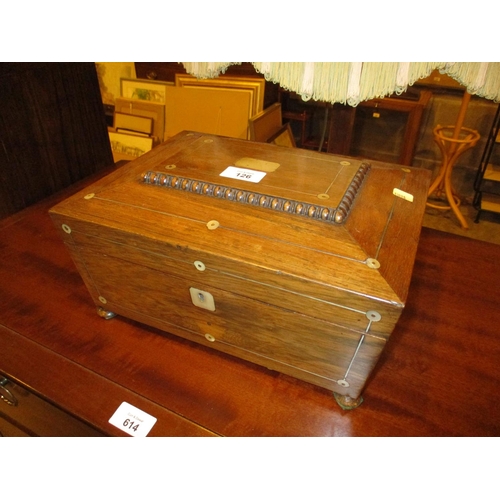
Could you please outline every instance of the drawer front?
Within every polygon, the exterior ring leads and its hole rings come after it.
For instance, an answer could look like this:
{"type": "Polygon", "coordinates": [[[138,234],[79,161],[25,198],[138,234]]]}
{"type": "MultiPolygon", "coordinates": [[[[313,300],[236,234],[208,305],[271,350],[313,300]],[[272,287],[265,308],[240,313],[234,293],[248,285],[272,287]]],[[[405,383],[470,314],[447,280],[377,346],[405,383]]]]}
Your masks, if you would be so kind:
{"type": "Polygon", "coordinates": [[[273,360],[332,381],[336,381],[343,378],[356,352],[356,362],[351,365],[351,377],[358,377],[363,383],[386,342],[382,339],[364,336],[362,331],[346,328],[287,309],[282,308],[207,284],[202,281],[189,280],[166,274],[150,268],[133,264],[90,252],[82,251],[82,255],[99,296],[95,303],[104,303],[106,309],[134,317],[134,311],[162,322],[166,331],[175,331],[179,328],[198,336],[202,342],[215,348],[222,344],[236,347],[240,350],[257,354],[265,365],[265,359],[273,360]],[[191,295],[190,289],[196,289],[195,298],[201,293],[204,297],[213,299],[213,310],[205,308],[205,302],[198,303],[191,295]],[[366,339],[362,349],[357,349],[362,337],[366,339]]]}
{"type": "Polygon", "coordinates": [[[0,376],[3,382],[2,394],[3,398],[0,402],[0,431],[7,436],[31,436],[54,437],[97,437],[103,435],[83,422],[47,402],[21,386],[11,381],[5,382],[4,378],[0,376]],[[6,403],[8,398],[14,405],[6,403]]]}
{"type": "Polygon", "coordinates": [[[30,434],[23,430],[18,427],[9,421],[8,421],[0,416],[0,437],[30,437],[30,434]]]}

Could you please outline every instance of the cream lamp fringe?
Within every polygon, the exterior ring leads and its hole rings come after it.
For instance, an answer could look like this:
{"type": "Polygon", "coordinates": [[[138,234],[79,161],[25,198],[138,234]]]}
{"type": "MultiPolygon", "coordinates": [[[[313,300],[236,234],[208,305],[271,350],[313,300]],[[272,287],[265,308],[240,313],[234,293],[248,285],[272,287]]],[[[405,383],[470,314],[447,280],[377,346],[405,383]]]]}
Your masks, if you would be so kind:
{"type": "Polygon", "coordinates": [[[183,65],[188,73],[200,79],[216,78],[222,73],[223,75],[229,66],[233,65],[242,64],[239,62],[182,62],[183,65]]]}
{"type": "Polygon", "coordinates": [[[442,68],[440,68],[440,72],[445,73],[463,85],[467,87],[468,92],[472,94],[496,101],[500,101],[500,63],[485,63],[476,62],[472,63],[448,63],[442,68]]]}
{"type": "MultiPolygon", "coordinates": [[[[399,94],[405,91],[419,79],[427,77],[435,69],[453,78],[466,87],[469,93],[500,102],[500,63],[483,63],[405,62],[340,62],[253,62],[253,66],[267,80],[278,84],[285,89],[300,94],[304,100],[312,99],[318,101],[347,104],[355,106],[364,101],[375,98],[382,98],[394,93],[399,94]]],[[[220,62],[188,62],[183,64],[187,72],[199,78],[214,78],[225,72],[230,65],[242,63],[220,62]]]]}

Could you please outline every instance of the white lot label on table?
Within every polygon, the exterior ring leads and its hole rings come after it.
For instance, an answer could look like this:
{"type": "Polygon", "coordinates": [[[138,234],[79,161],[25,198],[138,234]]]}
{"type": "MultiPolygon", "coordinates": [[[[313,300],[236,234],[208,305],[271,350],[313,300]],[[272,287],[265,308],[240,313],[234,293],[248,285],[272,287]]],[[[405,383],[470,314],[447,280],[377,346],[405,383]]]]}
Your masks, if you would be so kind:
{"type": "Polygon", "coordinates": [[[264,178],[266,174],[265,172],[229,166],[219,176],[225,177],[256,183],[260,182],[264,178]]]}
{"type": "Polygon", "coordinates": [[[128,434],[135,437],[146,437],[158,419],[133,406],[128,403],[123,402],[109,420],[109,423],[122,430],[128,434]]]}

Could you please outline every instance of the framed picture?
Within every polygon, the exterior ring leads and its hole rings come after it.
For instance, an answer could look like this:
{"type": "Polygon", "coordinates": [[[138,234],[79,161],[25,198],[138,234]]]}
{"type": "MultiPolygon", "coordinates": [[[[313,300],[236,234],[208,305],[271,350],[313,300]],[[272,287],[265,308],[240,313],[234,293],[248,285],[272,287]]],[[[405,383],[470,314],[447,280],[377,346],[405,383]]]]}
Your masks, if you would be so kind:
{"type": "Polygon", "coordinates": [[[108,131],[113,157],[115,162],[123,159],[132,160],[144,154],[152,149],[153,145],[153,139],[150,137],[145,137],[129,134],[108,131]]]}
{"type": "Polygon", "coordinates": [[[153,136],[161,142],[165,140],[165,104],[135,99],[121,98],[117,98],[115,101],[115,113],[120,113],[149,118],[153,120],[153,136]]]}
{"type": "Polygon", "coordinates": [[[136,135],[140,134],[144,136],[151,136],[153,132],[153,119],[150,117],[146,117],[123,113],[114,111],[114,127],[117,132],[132,133],[136,135]]]}
{"type": "Polygon", "coordinates": [[[121,97],[164,104],[165,102],[165,97],[166,87],[175,85],[173,82],[167,82],[142,79],[131,79],[121,78],[120,82],[121,84],[121,97]]]}
{"type": "Polygon", "coordinates": [[[265,83],[265,78],[258,78],[232,77],[228,76],[211,79],[198,79],[194,76],[181,74],[175,74],[175,85],[183,87],[212,88],[234,90],[241,90],[250,91],[251,98],[250,113],[250,118],[263,110],[264,103],[265,83]]]}
{"type": "Polygon", "coordinates": [[[234,89],[211,87],[190,87],[173,87],[168,89],[165,110],[166,114],[165,121],[165,137],[169,138],[182,131],[190,131],[243,139],[248,139],[249,135],[248,126],[251,109],[251,98],[250,91],[243,89],[234,89]]]}

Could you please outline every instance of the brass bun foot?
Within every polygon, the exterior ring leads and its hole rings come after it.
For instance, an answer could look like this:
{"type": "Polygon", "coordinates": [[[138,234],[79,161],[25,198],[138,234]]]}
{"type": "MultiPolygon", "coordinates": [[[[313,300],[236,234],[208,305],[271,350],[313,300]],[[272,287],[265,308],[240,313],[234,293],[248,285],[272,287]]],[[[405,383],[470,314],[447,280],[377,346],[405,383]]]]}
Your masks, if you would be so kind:
{"type": "Polygon", "coordinates": [[[336,401],[341,408],[345,410],[350,410],[355,409],[363,403],[363,399],[362,395],[357,398],[352,398],[348,396],[339,394],[334,392],[334,396],[336,401]]]}
{"type": "Polygon", "coordinates": [[[116,314],[110,311],[107,311],[101,307],[98,307],[97,312],[99,316],[105,319],[111,319],[115,317],[116,315],[116,314]]]}

